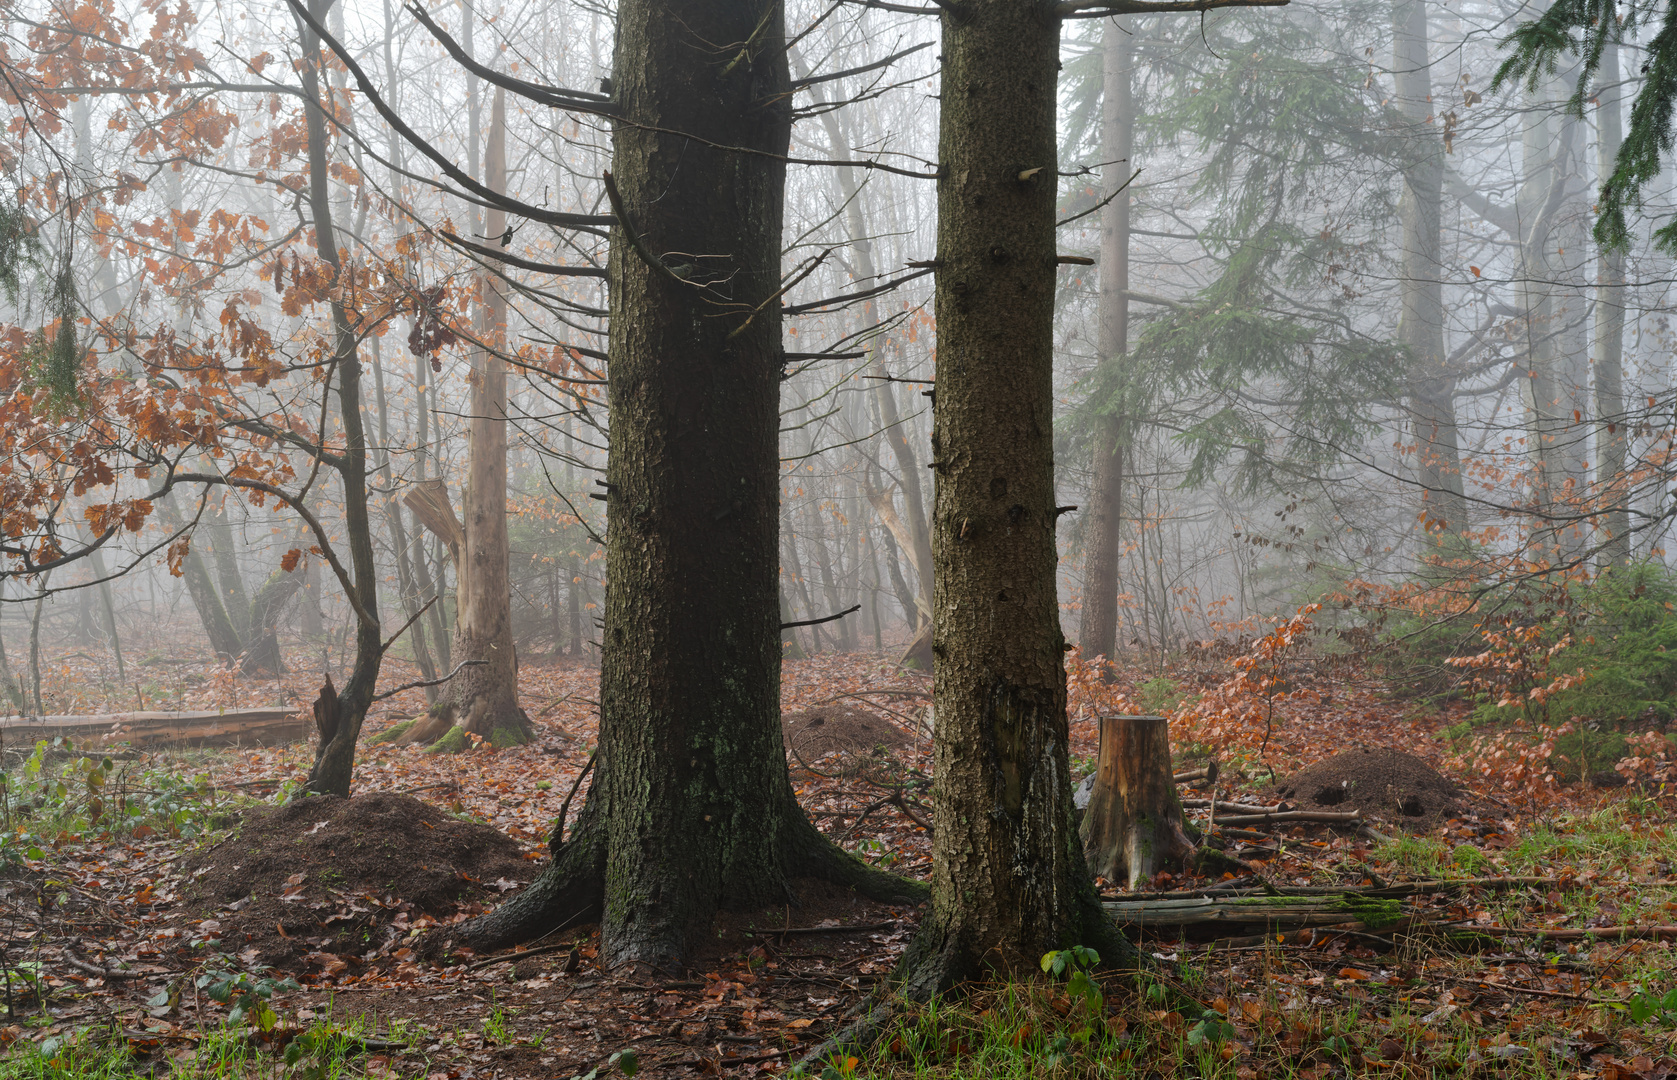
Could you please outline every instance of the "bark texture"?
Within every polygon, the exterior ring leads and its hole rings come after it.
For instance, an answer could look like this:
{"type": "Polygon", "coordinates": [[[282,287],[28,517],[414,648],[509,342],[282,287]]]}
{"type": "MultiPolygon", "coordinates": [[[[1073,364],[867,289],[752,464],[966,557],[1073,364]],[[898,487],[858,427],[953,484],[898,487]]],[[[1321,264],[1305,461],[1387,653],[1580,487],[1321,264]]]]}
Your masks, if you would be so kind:
{"type": "Polygon", "coordinates": [[[554,861],[535,884],[492,913],[461,928],[459,939],[480,951],[598,917],[605,965],[643,962],[670,969],[708,934],[717,909],[786,903],[790,878],[813,874],[851,883],[877,896],[911,896],[915,887],[867,867],[825,841],[796,804],[785,762],[779,722],[778,488],[779,292],[784,165],[791,120],[780,0],[621,0],[613,81],[623,117],[615,129],[616,224],[611,247],[610,454],[607,471],[607,580],[600,687],[601,721],[592,784],[572,836],[554,839],[554,861]]]}
{"type": "Polygon", "coordinates": [[[1112,716],[1101,718],[1100,741],[1096,779],[1082,823],[1082,837],[1091,872],[1134,889],[1150,880],[1159,870],[1180,868],[1196,849],[1183,827],[1184,815],[1174,782],[1167,719],[1157,716],[1112,716]]]}
{"type": "MultiPolygon", "coordinates": [[[[1107,410],[1097,417],[1085,563],[1080,642],[1084,658],[1113,657],[1117,646],[1118,604],[1126,418],[1110,401],[1107,410]]],[[[1128,193],[1116,195],[1102,210],[1098,342],[1100,363],[1116,368],[1124,364],[1128,331],[1129,250],[1131,207],[1128,193]]],[[[1134,117],[1132,94],[1133,36],[1128,28],[1108,19],[1104,33],[1103,123],[1104,195],[1111,196],[1128,182],[1131,171],[1134,117]]],[[[1100,386],[1111,387],[1116,380],[1102,380],[1100,386]]]]}
{"type": "Polygon", "coordinates": [[[936,993],[990,965],[1023,969],[1051,949],[1090,944],[1111,961],[1122,942],[1099,908],[1074,824],[1067,744],[1065,642],[1058,619],[1053,468],[1052,324],[1055,284],[1056,94],[1060,26],[1044,6],[1005,0],[968,0],[944,18],[936,306],[939,352],[932,449],[936,478],[933,521],[936,805],[931,910],[897,974],[900,987],[912,999],[936,993]]]}

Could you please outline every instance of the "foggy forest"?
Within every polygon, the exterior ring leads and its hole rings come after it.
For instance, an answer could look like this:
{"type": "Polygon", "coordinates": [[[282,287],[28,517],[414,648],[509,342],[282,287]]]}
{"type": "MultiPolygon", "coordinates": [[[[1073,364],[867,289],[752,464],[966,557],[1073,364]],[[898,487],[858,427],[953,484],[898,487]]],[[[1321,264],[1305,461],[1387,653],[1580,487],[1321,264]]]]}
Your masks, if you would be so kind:
{"type": "Polygon", "coordinates": [[[1645,0],[442,0],[0,0],[0,985],[0,1078],[881,1077],[1557,1077],[1656,1080],[1677,1076],[1677,366],[1676,5],[1645,0]]]}

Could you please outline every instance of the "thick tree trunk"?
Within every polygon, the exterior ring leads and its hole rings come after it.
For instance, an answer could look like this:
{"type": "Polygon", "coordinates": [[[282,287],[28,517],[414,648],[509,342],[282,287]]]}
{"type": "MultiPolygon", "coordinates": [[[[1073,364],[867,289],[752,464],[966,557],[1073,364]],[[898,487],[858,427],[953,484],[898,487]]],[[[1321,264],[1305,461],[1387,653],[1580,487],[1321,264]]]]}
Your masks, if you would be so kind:
{"type": "MultiPolygon", "coordinates": [[[[1629,562],[1631,550],[1629,519],[1630,486],[1625,473],[1627,461],[1627,437],[1623,383],[1623,343],[1625,324],[1625,260],[1622,252],[1606,249],[1600,253],[1595,326],[1596,488],[1605,507],[1600,523],[1600,566],[1623,566],[1629,562]]],[[[1611,40],[1604,46],[1597,78],[1599,89],[1598,126],[1598,175],[1603,186],[1610,180],[1622,141],[1623,122],[1619,73],[1619,45],[1611,40]]]]}
{"type": "Polygon", "coordinates": [[[1150,880],[1159,870],[1178,869],[1193,855],[1194,845],[1184,830],[1184,817],[1174,780],[1167,719],[1157,716],[1102,716],[1096,779],[1083,820],[1082,838],[1091,873],[1134,889],[1150,880]]]}
{"type": "Polygon", "coordinates": [[[1002,969],[1032,968],[1048,950],[1088,944],[1112,962],[1123,942],[1100,910],[1074,823],[1067,743],[1066,682],[1056,588],[1052,357],[1056,253],[1055,245],[1057,20],[1039,5],[1002,0],[964,0],[943,22],[937,289],[939,363],[933,429],[936,684],[935,772],[937,779],[931,909],[896,975],[904,995],[921,1000],[990,965],[1002,969]]]}
{"type": "MultiPolygon", "coordinates": [[[[467,483],[463,496],[464,526],[456,557],[456,616],[452,653],[456,666],[472,661],[450,680],[432,710],[427,730],[439,736],[456,728],[503,747],[526,742],[534,735],[533,724],[518,704],[516,646],[512,634],[507,510],[507,363],[497,354],[505,345],[507,305],[495,275],[484,273],[480,285],[485,296],[476,331],[487,347],[475,349],[469,428],[470,442],[467,483]]],[[[504,91],[498,88],[493,99],[486,164],[486,185],[499,193],[506,190],[504,91]]],[[[506,211],[493,206],[485,213],[485,235],[499,238],[506,227],[506,211]]],[[[464,748],[466,741],[458,732],[450,744],[464,748]]]]}
{"type": "Polygon", "coordinates": [[[792,793],[779,726],[780,615],[777,602],[778,402],[781,329],[778,307],[784,167],[791,118],[780,0],[620,0],[614,83],[624,119],[616,125],[613,205],[619,216],[611,244],[610,451],[607,473],[607,596],[600,684],[601,718],[592,785],[572,837],[554,836],[555,860],[538,881],[496,911],[459,929],[459,939],[480,951],[597,917],[602,927],[601,963],[674,966],[708,935],[717,909],[785,903],[789,878],[810,873],[846,881],[880,895],[910,895],[914,887],[873,870],[828,843],[803,815],[792,793]]]}
{"type": "Polygon", "coordinates": [[[1402,233],[1399,339],[1409,350],[1409,398],[1416,443],[1429,561],[1458,549],[1460,534],[1468,526],[1453,398],[1454,381],[1447,367],[1444,340],[1444,313],[1442,295],[1441,229],[1444,147],[1432,119],[1436,111],[1432,99],[1426,6],[1423,0],[1396,0],[1393,7],[1396,106],[1412,126],[1407,133],[1400,212],[1402,233]]]}
{"type": "MultiPolygon", "coordinates": [[[[1121,552],[1121,505],[1127,436],[1126,417],[1111,401],[1097,419],[1084,574],[1080,643],[1085,660],[1102,655],[1110,661],[1116,653],[1118,613],[1118,571],[1121,552]]],[[[1100,364],[1117,368],[1125,363],[1128,333],[1129,252],[1131,201],[1127,193],[1112,198],[1102,213],[1098,347],[1100,364]]],[[[1107,21],[1104,33],[1103,157],[1106,161],[1103,187],[1110,198],[1131,176],[1134,115],[1132,97],[1133,34],[1115,19],[1107,21]]],[[[1110,388],[1122,379],[1102,379],[1098,385],[1110,388]]]]}

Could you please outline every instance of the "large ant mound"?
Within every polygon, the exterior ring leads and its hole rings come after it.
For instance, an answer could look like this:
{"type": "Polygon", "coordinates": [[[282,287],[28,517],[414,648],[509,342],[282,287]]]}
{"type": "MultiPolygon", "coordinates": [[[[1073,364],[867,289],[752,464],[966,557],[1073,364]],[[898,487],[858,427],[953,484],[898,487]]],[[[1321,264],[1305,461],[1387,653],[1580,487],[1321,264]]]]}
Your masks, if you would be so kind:
{"type": "Polygon", "coordinates": [[[894,723],[860,709],[842,705],[825,705],[783,716],[783,733],[787,749],[792,753],[794,764],[814,765],[817,761],[835,753],[864,758],[881,749],[888,755],[904,751],[913,745],[913,737],[894,723]]]}
{"type": "Polygon", "coordinates": [[[260,962],[294,971],[315,965],[332,974],[375,961],[402,948],[411,930],[479,914],[506,892],[532,879],[538,870],[513,840],[487,825],[459,820],[442,810],[405,795],[374,793],[349,799],[309,797],[280,806],[249,808],[226,839],[183,859],[180,893],[185,909],[207,920],[198,927],[217,937],[230,952],[255,949],[260,962]]]}
{"type": "Polygon", "coordinates": [[[1363,818],[1383,820],[1412,829],[1429,829],[1468,810],[1462,791],[1418,756],[1392,749],[1358,748],[1331,757],[1276,783],[1273,794],[1296,805],[1299,809],[1343,812],[1360,811],[1363,818]]]}

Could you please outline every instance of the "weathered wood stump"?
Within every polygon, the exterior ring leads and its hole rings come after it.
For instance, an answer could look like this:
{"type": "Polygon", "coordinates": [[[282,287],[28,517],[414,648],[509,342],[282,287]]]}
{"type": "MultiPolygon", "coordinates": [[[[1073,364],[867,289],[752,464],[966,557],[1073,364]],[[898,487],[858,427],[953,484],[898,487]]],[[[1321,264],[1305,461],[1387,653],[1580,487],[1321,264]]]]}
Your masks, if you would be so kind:
{"type": "Polygon", "coordinates": [[[1185,832],[1183,811],[1175,786],[1168,736],[1168,720],[1158,716],[1111,716],[1101,718],[1099,754],[1095,781],[1082,826],[1082,837],[1091,872],[1134,889],[1165,869],[1180,869],[1196,848],[1185,832]]]}

